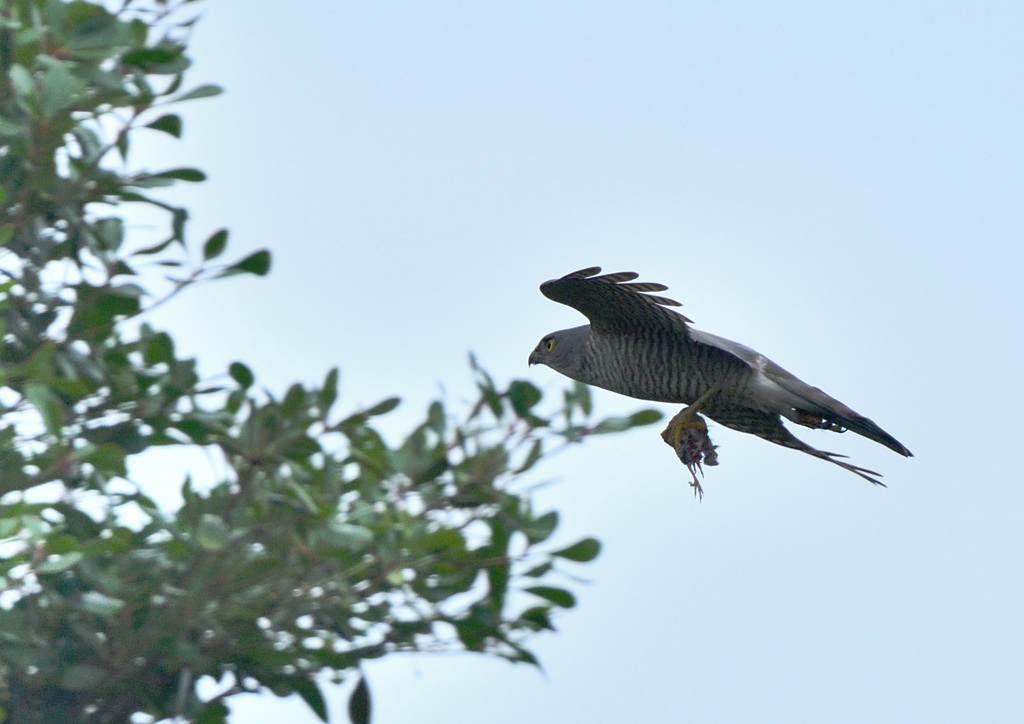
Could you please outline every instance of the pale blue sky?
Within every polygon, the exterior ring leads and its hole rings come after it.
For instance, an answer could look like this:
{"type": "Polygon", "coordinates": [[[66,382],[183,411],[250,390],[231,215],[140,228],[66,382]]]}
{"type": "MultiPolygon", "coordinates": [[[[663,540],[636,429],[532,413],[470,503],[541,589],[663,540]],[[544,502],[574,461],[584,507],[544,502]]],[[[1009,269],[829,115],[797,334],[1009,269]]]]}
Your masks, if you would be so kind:
{"type": "MultiPolygon", "coordinates": [[[[1021,319],[1024,308],[1024,7],[1021,3],[436,3],[209,2],[195,36],[193,82],[223,83],[226,96],[189,105],[184,144],[151,141],[152,163],[199,164],[212,180],[182,196],[193,208],[196,238],[228,225],[234,250],[270,246],[276,263],[269,279],[233,281],[188,295],[159,316],[213,372],[237,358],[251,363],[268,386],[318,379],[335,363],[342,368],[342,406],[355,407],[395,393],[407,399],[392,428],[400,432],[444,386],[455,401],[471,392],[466,355],[472,349],[499,380],[526,376],[554,393],[562,382],[547,368],[526,369],[527,355],[543,333],[584,321],[537,292],[543,280],[592,264],[666,283],[699,328],[746,343],[875,420],[916,452],[909,461],[860,438],[800,430],[801,438],[883,473],[889,489],[877,489],[840,468],[713,426],[722,464],[707,473],[704,503],[694,501],[683,469],[652,428],[593,442],[555,458],[540,473],[561,480],[540,499],[564,514],[564,540],[592,533],[606,546],[558,633],[535,640],[547,674],[467,655],[388,658],[368,666],[377,724],[567,722],[1019,722],[1024,720],[1024,446],[1021,319]]],[[[302,703],[262,699],[236,705],[235,723],[315,722],[302,703]]],[[[642,404],[598,392],[600,412],[634,409],[642,404]]],[[[344,721],[345,692],[330,697],[336,721],[344,721]]]]}

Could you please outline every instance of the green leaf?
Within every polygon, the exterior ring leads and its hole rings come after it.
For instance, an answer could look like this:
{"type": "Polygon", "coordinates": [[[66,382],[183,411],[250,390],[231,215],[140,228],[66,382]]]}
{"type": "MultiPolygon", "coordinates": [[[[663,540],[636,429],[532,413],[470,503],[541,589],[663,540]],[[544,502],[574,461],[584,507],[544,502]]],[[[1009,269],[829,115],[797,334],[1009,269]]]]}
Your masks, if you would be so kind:
{"type": "MultiPolygon", "coordinates": [[[[166,88],[164,92],[165,97],[176,93],[184,81],[184,74],[177,74],[170,84],[166,88]]],[[[186,2],[192,2],[196,0],[186,0],[186,2]]]]}
{"type": "Polygon", "coordinates": [[[104,617],[110,617],[119,613],[125,607],[125,602],[120,599],[108,596],[98,591],[88,591],[82,595],[83,607],[88,611],[94,614],[104,617]]]}
{"type": "Polygon", "coordinates": [[[595,559],[599,555],[601,547],[600,541],[594,538],[586,538],[566,548],[553,552],[552,555],[578,562],[588,562],[595,559]]]}
{"type": "Polygon", "coordinates": [[[129,148],[130,142],[127,130],[123,130],[117,135],[116,147],[123,161],[127,162],[129,148]]]}
{"type": "Polygon", "coordinates": [[[289,388],[285,394],[280,406],[281,412],[287,417],[292,417],[305,407],[305,401],[306,397],[304,388],[298,383],[294,383],[289,388]]]}
{"type": "Polygon", "coordinates": [[[47,554],[64,554],[78,549],[79,541],[72,535],[59,533],[49,536],[46,541],[45,550],[47,554]]]}
{"type": "Polygon", "coordinates": [[[124,223],[123,219],[115,217],[99,219],[93,223],[91,228],[95,235],[102,243],[103,249],[109,251],[115,251],[121,246],[124,236],[124,223]]]}
{"type": "Polygon", "coordinates": [[[655,423],[664,416],[656,410],[641,410],[640,412],[634,413],[628,417],[614,417],[606,418],[590,429],[591,434],[600,435],[612,432],[623,432],[632,428],[655,423]]]}
{"type": "Polygon", "coordinates": [[[310,513],[315,515],[320,512],[320,508],[315,501],[305,489],[304,486],[293,480],[287,480],[287,488],[293,493],[295,497],[302,505],[305,510],[310,513]]]}
{"type": "Polygon", "coordinates": [[[302,463],[307,463],[310,456],[323,452],[323,448],[317,440],[308,435],[302,435],[293,441],[284,449],[284,453],[287,458],[294,461],[302,463]]]}
{"type": "Polygon", "coordinates": [[[212,84],[205,84],[191,90],[182,94],[169,99],[170,102],[179,102],[216,96],[224,92],[222,87],[212,84]]]}
{"type": "Polygon", "coordinates": [[[213,702],[206,704],[196,718],[196,724],[227,724],[227,718],[230,714],[230,709],[222,701],[218,700],[213,702]]]}
{"type": "Polygon", "coordinates": [[[545,575],[553,569],[553,563],[549,562],[546,562],[530,569],[521,574],[526,577],[540,578],[545,575]]]}
{"type": "Polygon", "coordinates": [[[592,414],[592,396],[590,386],[577,380],[574,385],[576,394],[578,397],[584,413],[588,415],[592,414]]]}
{"type": "Polygon", "coordinates": [[[384,653],[370,653],[364,650],[355,653],[351,652],[340,653],[321,648],[307,651],[309,656],[337,671],[342,671],[352,668],[361,658],[378,658],[384,653]]]}
{"type": "Polygon", "coordinates": [[[68,48],[79,52],[90,49],[96,49],[104,51],[104,58],[111,44],[116,43],[119,25],[115,17],[110,14],[103,8],[83,2],[72,2],[67,6],[66,33],[68,48]]]}
{"type": "Polygon", "coordinates": [[[174,44],[165,40],[155,47],[144,47],[131,50],[122,57],[122,61],[125,65],[134,66],[147,75],[168,75],[179,74],[185,71],[191,64],[190,60],[184,55],[184,46],[174,44]]]}
{"type": "Polygon", "coordinates": [[[207,513],[203,515],[196,530],[196,540],[202,548],[209,551],[220,551],[227,547],[230,539],[230,530],[222,518],[216,515],[207,513]]]}
{"type": "Polygon", "coordinates": [[[443,404],[439,401],[434,401],[429,406],[427,419],[425,424],[439,435],[443,435],[445,431],[447,422],[445,410],[443,404]]]}
{"type": "Polygon", "coordinates": [[[178,168],[170,169],[149,175],[150,179],[168,179],[181,180],[189,182],[202,182],[207,178],[204,172],[198,169],[181,167],[183,168],[178,168]]]}
{"type": "Polygon", "coordinates": [[[66,63],[53,60],[42,76],[40,82],[40,109],[45,117],[50,117],[74,105],[87,85],[84,81],[72,75],[66,63]]]}
{"type": "Polygon", "coordinates": [[[557,526],[559,521],[559,515],[557,511],[550,511],[534,519],[527,524],[523,526],[523,532],[532,544],[538,543],[544,541],[553,533],[557,526]]]}
{"type": "Polygon", "coordinates": [[[510,661],[530,664],[537,667],[538,669],[542,669],[540,662],[534,654],[528,650],[516,644],[511,644],[516,653],[508,657],[510,661]]]}
{"type": "Polygon", "coordinates": [[[627,417],[609,417],[601,421],[589,431],[593,434],[605,434],[622,432],[628,430],[633,425],[627,417]]]}
{"type": "MultiPolygon", "coordinates": [[[[121,444],[113,443],[88,444],[76,449],[70,456],[74,459],[92,464],[97,471],[106,475],[123,476],[127,475],[127,470],[125,461],[127,452],[121,444]]],[[[145,444],[145,439],[138,435],[144,450],[145,444]]]]}
{"type": "Polygon", "coordinates": [[[41,416],[48,432],[55,437],[59,437],[63,426],[64,414],[63,406],[50,388],[45,385],[29,381],[25,386],[25,395],[41,416]]]}
{"type": "Polygon", "coordinates": [[[260,250],[246,257],[240,261],[226,268],[219,276],[228,276],[243,273],[248,273],[260,276],[264,276],[269,272],[271,265],[271,255],[269,251],[265,250],[260,250]]]}
{"type": "Polygon", "coordinates": [[[397,397],[390,397],[378,403],[369,409],[362,411],[362,414],[368,417],[378,416],[386,414],[395,409],[401,403],[401,398],[397,397]]]}
{"type": "MultiPolygon", "coordinates": [[[[140,249],[134,252],[133,255],[150,255],[159,253],[163,251],[178,239],[172,237],[154,245],[140,249]]],[[[130,199],[133,200],[141,200],[139,199],[130,199]]]]}
{"type": "Polygon", "coordinates": [[[46,574],[59,573],[73,567],[84,558],[84,554],[78,551],[74,551],[63,555],[55,556],[51,556],[37,565],[35,568],[38,573],[46,574]]]}
{"type": "Polygon", "coordinates": [[[543,454],[543,447],[542,440],[538,438],[533,441],[531,448],[524,462],[514,471],[517,475],[527,471],[535,465],[539,461],[543,454]]]}
{"type": "Polygon", "coordinates": [[[645,409],[632,414],[628,418],[630,426],[642,426],[656,423],[663,419],[663,415],[660,411],[652,409],[645,409]]]}
{"type": "Polygon", "coordinates": [[[369,724],[371,720],[371,699],[369,689],[364,675],[360,679],[350,697],[348,705],[348,712],[352,724],[369,724]]]}
{"type": "Polygon", "coordinates": [[[550,607],[546,606],[536,606],[528,609],[520,615],[520,619],[527,622],[533,627],[539,630],[545,629],[550,630],[555,630],[550,621],[550,607]]]}
{"type": "MultiPolygon", "coordinates": [[[[140,173],[125,179],[125,183],[130,186],[137,188],[148,188],[169,187],[174,184],[174,179],[169,178],[165,178],[155,175],[144,173],[140,173]]],[[[130,193],[122,193],[122,197],[130,200],[137,201],[143,200],[130,193]]]]}
{"type": "MultiPolygon", "coordinates": [[[[0,247],[6,246],[13,236],[16,228],[13,224],[7,224],[0,227],[0,247]]],[[[0,191],[0,202],[2,202],[2,191],[0,191]]]]}
{"type": "Polygon", "coordinates": [[[535,586],[524,589],[528,592],[545,599],[563,608],[570,608],[576,605],[575,597],[568,591],[564,589],[546,586],[535,586]]]}
{"type": "MultiPolygon", "coordinates": [[[[133,455],[143,451],[149,446],[146,439],[139,431],[137,426],[131,422],[125,422],[114,425],[102,427],[92,428],[83,433],[83,437],[96,445],[105,446],[109,443],[115,445],[128,454],[133,455]]],[[[117,462],[113,457],[107,457],[111,454],[106,452],[103,456],[91,461],[100,464],[107,462],[113,462],[116,466],[117,462]]]]}
{"type": "MultiPolygon", "coordinates": [[[[456,467],[458,471],[465,474],[466,479],[476,491],[476,495],[490,496],[486,489],[494,484],[497,477],[505,473],[508,469],[508,451],[501,443],[491,447],[484,447],[477,450],[456,467]]],[[[484,501],[480,498],[476,498],[477,504],[484,501]]],[[[463,492],[473,494],[474,490],[467,490],[463,492]]]]}
{"type": "Polygon", "coordinates": [[[146,340],[143,349],[145,362],[149,365],[154,365],[161,362],[170,363],[174,361],[175,357],[174,343],[170,336],[165,333],[161,332],[155,334],[150,338],[146,340]]]}
{"type": "Polygon", "coordinates": [[[144,68],[148,66],[165,64],[171,62],[177,57],[181,55],[183,48],[174,46],[161,48],[153,47],[140,48],[133,50],[125,54],[122,58],[122,62],[127,65],[132,65],[144,68]]]}
{"type": "Polygon", "coordinates": [[[322,388],[320,392],[320,401],[322,408],[326,411],[333,405],[337,398],[339,371],[337,367],[333,367],[328,373],[326,377],[322,388]]]}
{"type": "Polygon", "coordinates": [[[6,518],[0,518],[0,539],[10,538],[22,530],[22,524],[19,518],[4,517],[6,518]]]}
{"type": "Polygon", "coordinates": [[[166,133],[176,138],[180,138],[182,133],[182,120],[180,116],[176,114],[167,114],[146,125],[146,127],[166,133]]]}
{"type": "Polygon", "coordinates": [[[541,391],[534,385],[528,381],[516,380],[511,383],[508,389],[508,396],[512,404],[513,408],[519,417],[525,417],[529,415],[530,409],[538,403],[542,397],[541,391]]]}
{"type": "Polygon", "coordinates": [[[203,254],[204,260],[211,260],[221,255],[224,251],[226,247],[228,238],[228,229],[220,229],[208,238],[203,247],[203,254]]]}
{"type": "Polygon", "coordinates": [[[313,538],[316,543],[330,549],[338,549],[353,552],[363,551],[374,539],[374,534],[370,529],[363,526],[340,522],[336,522],[314,531],[313,538]]]}
{"type": "Polygon", "coordinates": [[[464,619],[455,622],[455,627],[459,639],[468,650],[473,651],[478,651],[483,650],[483,646],[488,636],[493,633],[493,629],[488,627],[473,619],[464,619]]]}
{"type": "Polygon", "coordinates": [[[308,679],[297,676],[290,679],[290,684],[294,692],[299,695],[322,721],[327,722],[328,718],[326,703],[316,683],[308,679]]]}
{"type": "Polygon", "coordinates": [[[174,427],[182,432],[195,442],[204,445],[211,443],[211,439],[223,434],[224,430],[213,417],[197,412],[193,412],[186,418],[174,423],[174,427]]]}
{"type": "Polygon", "coordinates": [[[113,296],[134,299],[138,299],[146,295],[147,292],[140,285],[133,283],[122,283],[124,284],[113,285],[106,288],[107,293],[113,296]]]}
{"type": "Polygon", "coordinates": [[[74,313],[68,327],[69,333],[82,336],[93,336],[102,335],[104,330],[119,317],[137,313],[140,308],[137,291],[140,288],[134,285],[124,285],[117,287],[95,287],[83,282],[75,286],[77,300],[74,313]]]}
{"type": "Polygon", "coordinates": [[[108,678],[107,672],[100,667],[85,665],[74,665],[65,670],[60,680],[60,686],[65,689],[73,691],[84,691],[95,688],[108,678]]]}
{"type": "Polygon", "coordinates": [[[238,362],[232,362],[229,366],[229,374],[242,389],[247,389],[254,383],[254,376],[249,367],[242,363],[238,362]]]}
{"type": "Polygon", "coordinates": [[[592,412],[592,398],[589,386],[579,381],[575,381],[572,391],[566,390],[564,394],[568,414],[574,406],[579,406],[584,415],[589,417],[592,412]]]}
{"type": "MultiPolygon", "coordinates": [[[[30,126],[26,124],[13,119],[0,118],[0,136],[5,136],[9,138],[14,137],[21,137],[27,139],[31,136],[30,126]]],[[[3,199],[3,194],[0,192],[0,203],[3,199]]]]}
{"type": "Polygon", "coordinates": [[[45,342],[45,343],[32,352],[31,356],[19,366],[21,371],[29,382],[50,384],[56,381],[54,371],[55,365],[54,361],[57,349],[57,342],[45,342]]]}
{"type": "Polygon", "coordinates": [[[17,95],[22,97],[26,97],[32,94],[34,90],[34,82],[31,74],[23,65],[17,64],[13,64],[8,72],[8,76],[17,95]]]}
{"type": "Polygon", "coordinates": [[[465,538],[461,531],[449,529],[440,529],[420,538],[417,543],[420,548],[432,554],[443,554],[450,559],[454,552],[456,558],[466,551],[465,538]]]}

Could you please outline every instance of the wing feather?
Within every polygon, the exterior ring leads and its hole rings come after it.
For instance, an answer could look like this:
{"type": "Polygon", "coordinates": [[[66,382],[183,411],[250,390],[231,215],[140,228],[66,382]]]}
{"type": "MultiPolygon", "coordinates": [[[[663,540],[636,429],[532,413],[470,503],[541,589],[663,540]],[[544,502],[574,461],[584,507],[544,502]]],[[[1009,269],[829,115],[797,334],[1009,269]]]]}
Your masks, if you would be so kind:
{"type": "Polygon", "coordinates": [[[666,291],[668,288],[667,286],[659,283],[645,282],[624,282],[619,284],[622,288],[629,289],[634,291],[643,292],[666,291]]]}
{"type": "Polygon", "coordinates": [[[629,282],[639,277],[639,274],[635,272],[616,272],[594,277],[593,276],[593,281],[601,280],[607,282],[614,283],[629,282]]]}
{"type": "Polygon", "coordinates": [[[690,320],[677,312],[666,309],[667,306],[681,306],[677,301],[646,293],[650,291],[663,291],[667,289],[665,285],[649,282],[633,282],[639,275],[634,272],[619,272],[596,276],[601,272],[601,267],[589,267],[543,283],[540,288],[543,294],[554,301],[573,307],[585,315],[597,331],[614,333],[635,332],[645,328],[670,326],[685,330],[689,329],[686,325],[690,320]]]}

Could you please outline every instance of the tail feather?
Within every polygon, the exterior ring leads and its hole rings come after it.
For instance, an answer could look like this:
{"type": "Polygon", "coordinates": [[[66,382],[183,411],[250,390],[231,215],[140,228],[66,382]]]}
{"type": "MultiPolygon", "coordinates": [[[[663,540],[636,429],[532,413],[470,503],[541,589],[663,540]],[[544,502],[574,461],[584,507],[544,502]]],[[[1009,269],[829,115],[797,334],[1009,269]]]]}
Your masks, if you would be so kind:
{"type": "Polygon", "coordinates": [[[814,411],[796,410],[793,421],[810,428],[821,429],[830,429],[838,431],[849,430],[878,443],[906,457],[914,456],[909,449],[871,420],[858,414],[843,406],[843,411],[819,408],[814,411]]]}
{"type": "Polygon", "coordinates": [[[856,418],[849,418],[836,416],[833,422],[867,438],[881,444],[906,457],[913,457],[912,452],[895,438],[869,419],[858,415],[856,418]]]}
{"type": "Polygon", "coordinates": [[[837,458],[845,458],[846,456],[816,449],[793,437],[793,440],[797,441],[800,445],[787,445],[787,447],[791,447],[821,459],[826,460],[845,469],[878,486],[887,487],[879,478],[883,477],[880,473],[845,462],[837,458]]]}
{"type": "Polygon", "coordinates": [[[794,435],[783,425],[781,417],[776,414],[749,409],[715,408],[713,402],[702,409],[703,413],[720,424],[738,431],[753,434],[770,442],[811,455],[839,466],[878,486],[887,487],[880,481],[882,474],[841,460],[846,456],[835,453],[819,450],[805,443],[794,435]]]}
{"type": "Polygon", "coordinates": [[[795,422],[813,428],[837,429],[842,428],[849,429],[906,457],[913,456],[909,449],[868,418],[861,415],[817,387],[811,386],[769,360],[763,359],[764,373],[766,377],[793,395],[796,399],[791,402],[795,414],[791,416],[788,411],[780,411],[795,422]]]}

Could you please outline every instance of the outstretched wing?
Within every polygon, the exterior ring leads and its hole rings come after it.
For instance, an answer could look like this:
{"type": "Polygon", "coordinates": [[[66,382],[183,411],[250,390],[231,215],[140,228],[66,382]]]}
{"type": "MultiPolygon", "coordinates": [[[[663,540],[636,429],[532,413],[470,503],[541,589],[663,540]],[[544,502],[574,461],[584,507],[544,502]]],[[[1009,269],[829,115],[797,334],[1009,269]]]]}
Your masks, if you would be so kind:
{"type": "Polygon", "coordinates": [[[692,321],[681,314],[665,308],[681,306],[676,300],[649,294],[666,290],[667,286],[657,283],[633,282],[639,275],[634,272],[619,272],[599,276],[601,267],[590,267],[544,283],[540,287],[543,294],[554,301],[573,307],[585,315],[596,330],[606,333],[618,333],[635,331],[644,327],[655,327],[673,326],[686,329],[685,323],[692,321]]]}

